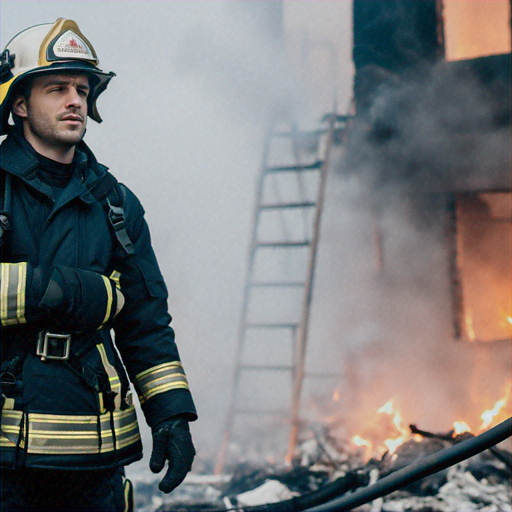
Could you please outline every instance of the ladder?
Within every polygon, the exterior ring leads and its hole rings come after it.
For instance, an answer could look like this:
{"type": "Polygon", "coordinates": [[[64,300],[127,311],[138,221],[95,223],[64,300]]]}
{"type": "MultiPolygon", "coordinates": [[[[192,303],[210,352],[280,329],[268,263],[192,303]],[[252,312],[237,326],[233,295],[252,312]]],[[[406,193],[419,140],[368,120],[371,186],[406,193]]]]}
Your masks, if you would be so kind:
{"type": "Polygon", "coordinates": [[[222,472],[230,443],[234,439],[243,447],[237,457],[247,456],[251,450],[255,453],[273,453],[280,457],[284,447],[288,446],[287,459],[291,459],[297,440],[300,417],[300,398],[304,373],[308,327],[312,297],[314,275],[326,181],[332,147],[347,121],[348,117],[330,114],[323,117],[324,125],[312,131],[300,131],[294,123],[284,129],[276,126],[267,136],[262,166],[258,181],[248,262],[239,329],[231,398],[228,409],[223,441],[218,455],[215,473],[222,472]],[[254,440],[259,438],[267,441],[265,447],[254,440]]]}

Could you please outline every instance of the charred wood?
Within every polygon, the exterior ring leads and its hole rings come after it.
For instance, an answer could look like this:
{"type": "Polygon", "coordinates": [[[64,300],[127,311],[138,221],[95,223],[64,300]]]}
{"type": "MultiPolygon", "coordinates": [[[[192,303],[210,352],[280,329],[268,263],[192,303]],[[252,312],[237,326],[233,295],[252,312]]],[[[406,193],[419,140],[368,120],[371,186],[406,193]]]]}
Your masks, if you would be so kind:
{"type": "MultiPolygon", "coordinates": [[[[454,436],[453,430],[446,434],[434,433],[417,428],[415,425],[411,424],[409,427],[413,434],[418,434],[426,438],[438,439],[452,443],[457,443],[469,438],[474,437],[474,435],[468,432],[468,433],[461,434],[454,436]]],[[[493,446],[494,447],[489,448],[489,452],[493,454],[496,458],[506,465],[510,474],[512,471],[512,453],[493,446]]]]}

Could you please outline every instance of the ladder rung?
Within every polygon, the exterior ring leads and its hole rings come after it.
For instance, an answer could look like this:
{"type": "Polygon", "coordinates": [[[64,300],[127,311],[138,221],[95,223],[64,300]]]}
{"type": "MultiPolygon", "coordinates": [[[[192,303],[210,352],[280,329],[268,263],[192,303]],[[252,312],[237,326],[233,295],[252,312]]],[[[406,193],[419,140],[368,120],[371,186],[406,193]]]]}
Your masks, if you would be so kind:
{"type": "Polygon", "coordinates": [[[280,366],[274,365],[242,365],[241,364],[240,369],[245,370],[252,370],[256,371],[260,370],[267,371],[291,371],[293,370],[293,366],[289,365],[284,365],[280,366]]]}
{"type": "Polygon", "coordinates": [[[311,171],[320,169],[323,163],[324,162],[319,160],[311,164],[305,165],[283,166],[269,167],[265,169],[266,174],[267,173],[290,172],[296,172],[311,171]]]}
{"type": "Polygon", "coordinates": [[[306,284],[303,282],[254,282],[249,284],[251,285],[249,286],[258,287],[302,287],[306,284]]]}
{"type": "Polygon", "coordinates": [[[285,203],[269,204],[265,205],[261,205],[259,208],[264,210],[273,209],[297,208],[308,207],[312,207],[316,206],[316,202],[313,202],[309,201],[307,202],[285,203]]]}
{"type": "Polygon", "coordinates": [[[259,242],[254,245],[258,248],[261,247],[303,247],[308,246],[312,243],[308,240],[304,240],[306,241],[284,242],[259,242]]]}
{"type": "Polygon", "coordinates": [[[276,328],[283,328],[294,329],[298,328],[299,323],[248,323],[244,326],[247,328],[263,328],[267,329],[276,328]]]}

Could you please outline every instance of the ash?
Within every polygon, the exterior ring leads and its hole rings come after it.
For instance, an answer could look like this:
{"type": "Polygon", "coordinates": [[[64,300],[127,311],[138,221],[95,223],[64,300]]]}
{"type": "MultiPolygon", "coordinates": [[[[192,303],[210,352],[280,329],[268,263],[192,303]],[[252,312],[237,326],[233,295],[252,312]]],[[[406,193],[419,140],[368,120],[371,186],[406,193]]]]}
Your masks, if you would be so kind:
{"type": "MultiPolygon", "coordinates": [[[[135,509],[139,511],[163,512],[244,510],[248,507],[271,503],[282,503],[271,510],[303,510],[300,500],[314,492],[337,486],[339,496],[346,492],[374,483],[379,479],[453,443],[463,440],[464,436],[457,436],[451,440],[448,434],[423,438],[419,441],[410,440],[399,447],[394,455],[386,454],[381,458],[364,461],[362,452],[333,438],[326,430],[321,436],[317,431],[313,438],[301,444],[297,458],[290,466],[266,463],[242,463],[230,468],[230,472],[222,475],[202,474],[195,473],[189,474],[181,486],[168,496],[158,491],[159,478],[149,479],[134,479],[136,496],[135,509]]],[[[358,512],[403,512],[407,511],[436,512],[512,512],[512,455],[508,450],[495,447],[459,464],[423,479],[389,495],[354,509],[358,512]]]]}

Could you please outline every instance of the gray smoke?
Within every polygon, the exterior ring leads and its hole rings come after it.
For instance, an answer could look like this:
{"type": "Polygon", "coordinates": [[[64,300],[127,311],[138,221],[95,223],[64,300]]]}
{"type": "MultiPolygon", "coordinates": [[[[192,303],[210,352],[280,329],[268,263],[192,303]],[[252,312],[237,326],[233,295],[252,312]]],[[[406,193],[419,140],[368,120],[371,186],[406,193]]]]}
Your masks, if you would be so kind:
{"type": "Polygon", "coordinates": [[[310,371],[326,371],[325,360],[330,370],[339,372],[338,389],[341,393],[340,401],[330,403],[325,388],[315,389],[312,383],[308,399],[316,403],[323,398],[325,417],[335,418],[350,433],[363,433],[364,428],[376,421],[375,411],[393,397],[406,420],[436,430],[448,430],[453,420],[464,419],[477,429],[480,413],[504,394],[511,377],[511,343],[485,345],[454,341],[449,262],[451,258],[447,214],[449,193],[474,190],[510,190],[510,93],[506,81],[494,80],[487,86],[465,68],[442,63],[407,77],[386,77],[349,135],[348,152],[337,161],[338,172],[328,187],[328,206],[332,213],[323,225],[322,250],[318,273],[309,361],[310,371]]]}

